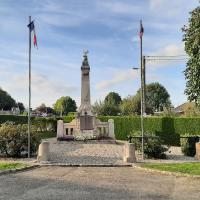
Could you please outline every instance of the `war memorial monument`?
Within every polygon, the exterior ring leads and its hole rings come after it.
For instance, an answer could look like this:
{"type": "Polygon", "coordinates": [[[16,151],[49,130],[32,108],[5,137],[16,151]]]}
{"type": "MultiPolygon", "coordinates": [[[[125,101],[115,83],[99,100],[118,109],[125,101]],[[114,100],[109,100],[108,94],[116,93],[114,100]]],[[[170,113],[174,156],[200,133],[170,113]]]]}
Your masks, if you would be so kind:
{"type": "Polygon", "coordinates": [[[72,136],[77,137],[81,136],[89,139],[90,138],[106,138],[106,137],[115,139],[114,132],[114,121],[111,119],[108,120],[108,122],[101,122],[97,117],[92,111],[91,101],[90,94],[90,66],[88,60],[88,51],[86,51],[83,55],[83,60],[81,68],[81,104],[75,117],[76,118],[69,123],[64,123],[63,120],[58,120],[57,125],[57,139],[62,138],[66,138],[72,136]]]}

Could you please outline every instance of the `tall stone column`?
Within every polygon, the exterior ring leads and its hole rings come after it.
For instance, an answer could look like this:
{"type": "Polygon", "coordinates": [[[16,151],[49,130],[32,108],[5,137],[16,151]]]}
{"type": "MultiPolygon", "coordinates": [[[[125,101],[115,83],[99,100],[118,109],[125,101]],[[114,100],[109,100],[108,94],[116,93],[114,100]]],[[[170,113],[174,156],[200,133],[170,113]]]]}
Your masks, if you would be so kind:
{"type": "Polygon", "coordinates": [[[90,106],[91,102],[90,101],[90,77],[89,75],[90,71],[90,67],[88,61],[87,54],[84,54],[84,59],[82,63],[81,72],[82,76],[81,85],[81,105],[84,106],[90,106]]]}
{"type": "Polygon", "coordinates": [[[82,131],[87,130],[93,130],[94,128],[93,121],[93,117],[94,115],[92,114],[90,96],[90,75],[89,77],[90,70],[90,66],[89,66],[87,54],[89,52],[84,52],[82,65],[81,68],[81,105],[79,109],[78,110],[78,115],[80,119],[80,128],[82,131]]]}

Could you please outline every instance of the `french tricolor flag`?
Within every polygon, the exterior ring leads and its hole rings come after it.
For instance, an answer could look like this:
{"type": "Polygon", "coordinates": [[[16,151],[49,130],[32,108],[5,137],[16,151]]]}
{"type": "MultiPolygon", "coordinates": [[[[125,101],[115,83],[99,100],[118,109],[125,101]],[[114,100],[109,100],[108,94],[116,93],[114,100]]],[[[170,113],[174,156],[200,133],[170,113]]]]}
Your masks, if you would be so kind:
{"type": "Polygon", "coordinates": [[[34,21],[32,21],[28,26],[28,27],[31,33],[32,31],[33,33],[33,41],[34,47],[37,47],[38,48],[37,44],[37,40],[35,28],[34,21]]]}

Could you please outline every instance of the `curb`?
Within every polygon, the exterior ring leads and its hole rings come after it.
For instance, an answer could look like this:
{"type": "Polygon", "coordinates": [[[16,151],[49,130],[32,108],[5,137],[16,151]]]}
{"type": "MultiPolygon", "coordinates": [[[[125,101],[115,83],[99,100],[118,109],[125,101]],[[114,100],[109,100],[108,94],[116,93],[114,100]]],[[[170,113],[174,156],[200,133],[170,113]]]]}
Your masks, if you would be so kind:
{"type": "Polygon", "coordinates": [[[48,166],[52,167],[50,166],[54,167],[56,166],[65,167],[132,167],[132,164],[126,164],[122,165],[118,164],[72,164],[56,163],[40,163],[40,166],[48,166]]]}
{"type": "Polygon", "coordinates": [[[33,169],[40,167],[42,166],[39,165],[35,165],[31,166],[23,167],[21,168],[11,169],[3,171],[0,172],[0,176],[3,175],[13,173],[21,172],[33,169]]]}
{"type": "Polygon", "coordinates": [[[200,178],[200,175],[193,175],[177,172],[162,171],[160,170],[147,168],[136,165],[132,165],[133,169],[134,168],[148,172],[157,173],[165,175],[167,175],[179,177],[185,177],[196,178],[200,178]]]}

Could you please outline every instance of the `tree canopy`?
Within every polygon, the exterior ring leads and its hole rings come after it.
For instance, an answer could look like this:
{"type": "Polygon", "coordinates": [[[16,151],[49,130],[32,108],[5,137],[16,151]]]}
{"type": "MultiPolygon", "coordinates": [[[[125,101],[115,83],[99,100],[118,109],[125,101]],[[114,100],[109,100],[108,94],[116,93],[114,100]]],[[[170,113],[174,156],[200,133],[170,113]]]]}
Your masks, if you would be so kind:
{"type": "Polygon", "coordinates": [[[96,101],[94,105],[93,106],[93,111],[99,115],[106,115],[115,116],[119,114],[120,112],[120,106],[119,106],[122,100],[121,99],[120,95],[118,93],[114,92],[110,92],[105,98],[103,102],[100,101],[99,103],[97,102],[96,101]]]}
{"type": "Polygon", "coordinates": [[[163,111],[163,108],[171,106],[170,96],[167,90],[164,86],[157,82],[153,83],[151,83],[146,86],[146,106],[147,108],[151,108],[153,112],[158,111],[163,111]]]}
{"type": "Polygon", "coordinates": [[[23,103],[22,102],[18,102],[17,105],[21,113],[24,112],[25,108],[23,103]]]}
{"type": "Polygon", "coordinates": [[[76,104],[75,99],[74,101],[71,97],[67,96],[62,96],[64,97],[61,97],[58,99],[54,105],[54,109],[57,113],[61,113],[66,115],[70,112],[76,112],[77,107],[76,104]]]}
{"type": "MultiPolygon", "coordinates": [[[[157,111],[164,111],[162,110],[166,107],[170,107],[171,106],[170,97],[169,93],[167,91],[164,86],[163,86],[159,83],[151,83],[146,86],[146,114],[152,114],[157,111]]],[[[120,107],[121,107],[121,111],[123,115],[127,115],[140,114],[141,110],[141,97],[140,92],[141,90],[139,89],[136,94],[136,95],[133,96],[129,96],[123,100],[120,107]]]]}
{"type": "Polygon", "coordinates": [[[193,10],[190,14],[189,22],[188,26],[184,26],[182,29],[183,33],[183,39],[185,46],[185,50],[189,57],[186,68],[184,72],[186,81],[186,86],[185,93],[188,97],[189,102],[190,101],[195,101],[195,102],[199,107],[200,105],[200,6],[197,7],[197,8],[193,10]]]}
{"type": "Polygon", "coordinates": [[[16,107],[16,103],[14,99],[5,91],[0,88],[0,109],[6,110],[10,110],[14,107],[16,107]]]}
{"type": "Polygon", "coordinates": [[[115,92],[110,92],[105,98],[104,102],[110,104],[119,105],[120,104],[122,100],[119,94],[115,92]]]}

